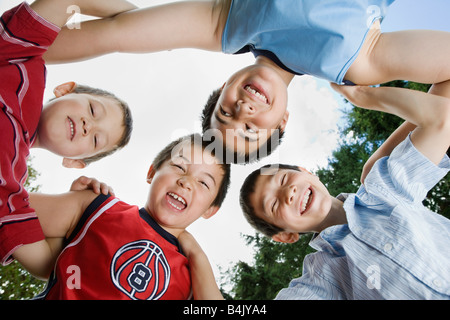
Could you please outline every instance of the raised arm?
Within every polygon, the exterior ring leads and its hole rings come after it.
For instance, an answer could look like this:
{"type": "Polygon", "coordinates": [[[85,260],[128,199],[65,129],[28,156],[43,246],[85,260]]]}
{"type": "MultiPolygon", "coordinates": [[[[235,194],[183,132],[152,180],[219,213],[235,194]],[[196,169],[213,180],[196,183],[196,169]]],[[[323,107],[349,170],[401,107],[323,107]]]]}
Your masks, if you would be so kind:
{"type": "Polygon", "coordinates": [[[73,230],[81,215],[89,204],[97,195],[92,190],[78,191],[57,195],[49,195],[38,193],[30,193],[30,204],[35,209],[46,238],[47,239],[35,243],[24,245],[16,250],[13,255],[16,260],[28,271],[33,275],[38,278],[46,279],[50,274],[56,260],[63,247],[64,238],[68,236],[73,230]]]}
{"type": "MultiPolygon", "coordinates": [[[[397,115],[405,120],[416,127],[413,132],[411,138],[414,145],[420,152],[434,163],[438,164],[446,153],[450,144],[450,99],[444,97],[417,91],[400,88],[384,87],[340,86],[332,84],[333,88],[345,96],[353,104],[363,108],[385,112],[397,115]]],[[[442,90],[450,90],[450,82],[443,84],[442,90]]],[[[393,141],[399,141],[398,137],[393,141]]],[[[392,143],[393,139],[387,142],[392,143]]],[[[392,149],[392,145],[388,148],[392,149]]]]}
{"type": "Polygon", "coordinates": [[[124,0],[98,0],[94,1],[90,0],[36,0],[29,6],[41,16],[51,22],[60,27],[64,26],[76,10],[71,10],[77,8],[84,14],[97,17],[111,17],[120,13],[137,8],[136,6],[124,0]]]}
{"type": "Polygon", "coordinates": [[[208,259],[206,255],[192,235],[185,230],[179,237],[180,244],[189,261],[190,272],[191,276],[193,295],[195,300],[223,300],[223,297],[216,283],[213,272],[208,259]]]}
{"type": "Polygon", "coordinates": [[[129,11],[107,19],[100,19],[82,22],[79,29],[73,29],[63,28],[55,41],[44,56],[47,63],[58,63],[78,61],[114,52],[141,53],[146,53],[162,51],[180,48],[194,48],[213,51],[219,51],[221,47],[221,37],[228,10],[226,4],[228,0],[224,4],[217,5],[218,1],[212,0],[208,1],[183,1],[129,11]]]}

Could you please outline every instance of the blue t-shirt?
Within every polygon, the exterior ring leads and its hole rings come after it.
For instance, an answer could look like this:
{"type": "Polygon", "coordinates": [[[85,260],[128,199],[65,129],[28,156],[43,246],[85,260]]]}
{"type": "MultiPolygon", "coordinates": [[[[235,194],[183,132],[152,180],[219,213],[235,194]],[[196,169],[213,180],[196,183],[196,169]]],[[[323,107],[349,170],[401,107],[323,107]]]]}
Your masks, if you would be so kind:
{"type": "Polygon", "coordinates": [[[302,277],[292,280],[288,288],[282,289],[276,299],[450,299],[450,220],[425,208],[422,203],[429,190],[447,174],[450,169],[450,158],[446,155],[437,167],[419,152],[408,137],[394,149],[391,155],[377,161],[357,193],[348,195],[344,203],[348,224],[332,226],[324,230],[313,239],[310,245],[318,251],[309,255],[304,260],[302,277]]]}
{"type": "Polygon", "coordinates": [[[341,84],[348,69],[356,58],[368,32],[374,21],[384,18],[388,7],[395,0],[245,0],[233,0],[231,6],[222,38],[222,52],[230,54],[235,54],[251,51],[255,56],[264,55],[270,58],[281,67],[295,74],[308,74],[341,84]]]}

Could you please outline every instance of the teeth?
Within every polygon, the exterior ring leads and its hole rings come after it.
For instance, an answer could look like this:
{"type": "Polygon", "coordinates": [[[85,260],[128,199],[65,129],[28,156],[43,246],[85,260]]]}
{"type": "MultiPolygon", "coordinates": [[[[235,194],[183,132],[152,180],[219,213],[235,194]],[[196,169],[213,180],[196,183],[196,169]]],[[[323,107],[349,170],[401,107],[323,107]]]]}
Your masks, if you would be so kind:
{"type": "Polygon", "coordinates": [[[248,85],[245,88],[245,90],[255,95],[259,99],[263,102],[267,104],[268,100],[266,96],[255,90],[248,85]]]}
{"type": "Polygon", "coordinates": [[[303,213],[304,212],[306,208],[308,203],[309,203],[309,199],[311,194],[311,190],[309,189],[308,189],[303,199],[300,211],[300,213],[303,213]]]}
{"type": "MultiPolygon", "coordinates": [[[[175,199],[179,201],[185,206],[186,206],[186,201],[181,197],[176,194],[175,194],[171,192],[168,193],[168,194],[175,199]]],[[[175,204],[174,203],[170,203],[172,206],[179,210],[185,209],[181,207],[179,207],[175,204]]]]}
{"type": "Polygon", "coordinates": [[[74,125],[71,119],[69,118],[67,119],[69,119],[71,134],[71,138],[73,138],[74,134],[74,125]]]}

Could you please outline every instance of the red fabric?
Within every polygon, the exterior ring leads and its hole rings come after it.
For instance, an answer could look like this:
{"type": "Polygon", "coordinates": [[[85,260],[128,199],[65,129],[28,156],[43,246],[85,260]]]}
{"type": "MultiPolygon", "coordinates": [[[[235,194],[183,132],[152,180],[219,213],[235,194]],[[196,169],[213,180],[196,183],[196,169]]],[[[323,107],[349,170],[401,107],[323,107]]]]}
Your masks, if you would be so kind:
{"type": "Polygon", "coordinates": [[[0,260],[3,265],[11,261],[11,254],[19,247],[24,244],[31,243],[44,239],[42,230],[34,210],[29,206],[28,195],[23,185],[27,177],[27,159],[29,155],[29,149],[34,141],[41,111],[45,82],[46,70],[42,55],[57,36],[59,28],[36,14],[26,2],[4,13],[0,21],[0,151],[0,260]]]}
{"type": "Polygon", "coordinates": [[[152,219],[152,224],[143,219],[137,206],[132,206],[120,201],[116,198],[110,197],[91,209],[92,213],[86,211],[81,220],[81,225],[76,228],[76,233],[59,257],[45,299],[52,300],[184,300],[191,298],[191,283],[187,258],[179,251],[176,238],[164,231],[152,219]]]}

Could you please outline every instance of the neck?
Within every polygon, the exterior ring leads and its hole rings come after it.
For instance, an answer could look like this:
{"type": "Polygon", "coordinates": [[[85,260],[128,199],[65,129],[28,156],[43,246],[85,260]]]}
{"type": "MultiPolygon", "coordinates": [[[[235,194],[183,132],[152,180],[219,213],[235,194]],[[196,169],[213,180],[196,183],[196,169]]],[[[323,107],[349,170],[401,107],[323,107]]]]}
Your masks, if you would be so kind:
{"type": "Polygon", "coordinates": [[[343,206],[343,202],[333,197],[332,198],[332,202],[330,210],[327,216],[318,229],[318,232],[320,232],[327,228],[331,226],[345,224],[347,224],[347,220],[345,211],[343,206]]]}
{"type": "Polygon", "coordinates": [[[291,82],[295,75],[290,72],[289,72],[278,66],[275,62],[268,58],[261,55],[257,57],[255,61],[255,65],[262,65],[271,68],[277,72],[287,86],[289,86],[290,82],[291,82]]]}

